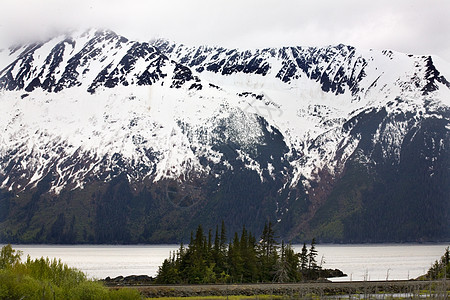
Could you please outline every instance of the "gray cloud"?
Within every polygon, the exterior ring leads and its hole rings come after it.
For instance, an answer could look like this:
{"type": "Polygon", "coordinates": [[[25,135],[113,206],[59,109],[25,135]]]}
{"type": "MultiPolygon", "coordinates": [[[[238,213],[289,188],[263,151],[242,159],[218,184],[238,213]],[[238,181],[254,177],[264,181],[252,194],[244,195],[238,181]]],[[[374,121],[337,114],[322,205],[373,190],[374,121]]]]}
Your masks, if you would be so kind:
{"type": "Polygon", "coordinates": [[[206,44],[245,48],[265,47],[287,45],[325,45],[343,43],[365,48],[390,49],[408,53],[425,54],[436,54],[450,62],[450,40],[448,30],[450,26],[450,0],[385,0],[371,1],[351,0],[337,1],[333,0],[311,1],[289,0],[216,0],[167,0],[163,1],[137,0],[79,0],[75,1],[49,0],[3,0],[0,16],[0,38],[3,42],[20,40],[41,39],[53,34],[73,28],[85,29],[91,27],[109,28],[132,39],[147,40],[157,37],[163,37],[191,45],[206,44]]]}

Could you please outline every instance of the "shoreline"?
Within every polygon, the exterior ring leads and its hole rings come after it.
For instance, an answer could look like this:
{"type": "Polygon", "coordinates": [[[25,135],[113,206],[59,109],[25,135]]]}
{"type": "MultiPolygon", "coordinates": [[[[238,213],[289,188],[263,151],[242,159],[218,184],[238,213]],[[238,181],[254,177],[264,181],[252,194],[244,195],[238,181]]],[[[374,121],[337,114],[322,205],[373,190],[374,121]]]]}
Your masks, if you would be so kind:
{"type": "Polygon", "coordinates": [[[221,284],[199,285],[154,285],[150,284],[142,285],[107,285],[110,289],[131,288],[137,289],[144,297],[151,298],[176,297],[224,296],[241,295],[249,296],[266,295],[276,295],[305,296],[309,294],[322,295],[375,294],[380,293],[399,294],[397,293],[414,294],[419,294],[424,290],[439,292],[449,291],[450,287],[449,281],[440,280],[438,281],[401,280],[397,281],[360,281],[338,282],[315,282],[293,283],[273,283],[239,284],[221,284]]]}

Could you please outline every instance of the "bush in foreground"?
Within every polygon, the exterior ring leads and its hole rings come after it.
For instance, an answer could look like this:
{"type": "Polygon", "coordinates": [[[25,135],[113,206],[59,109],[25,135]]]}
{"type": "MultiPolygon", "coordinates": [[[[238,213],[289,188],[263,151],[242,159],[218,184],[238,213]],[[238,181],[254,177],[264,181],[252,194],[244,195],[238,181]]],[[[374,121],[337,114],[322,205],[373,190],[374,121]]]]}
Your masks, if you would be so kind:
{"type": "Polygon", "coordinates": [[[25,262],[21,261],[21,252],[13,249],[11,245],[7,245],[1,248],[0,257],[0,299],[89,299],[141,299],[140,294],[137,290],[129,290],[125,289],[115,290],[109,290],[100,283],[88,279],[84,273],[76,269],[69,267],[60,261],[43,258],[31,260],[29,256],[25,262]]]}

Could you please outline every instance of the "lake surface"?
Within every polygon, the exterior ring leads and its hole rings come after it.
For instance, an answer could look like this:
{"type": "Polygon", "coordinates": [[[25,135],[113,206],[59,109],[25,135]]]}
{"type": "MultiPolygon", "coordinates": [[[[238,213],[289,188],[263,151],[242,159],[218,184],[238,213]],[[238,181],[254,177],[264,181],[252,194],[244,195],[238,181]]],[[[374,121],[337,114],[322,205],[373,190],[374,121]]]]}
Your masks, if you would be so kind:
{"type": "MultiPolygon", "coordinates": [[[[338,268],[349,276],[337,279],[332,281],[345,281],[350,280],[354,281],[373,280],[403,280],[415,278],[425,273],[432,264],[443,255],[448,244],[381,244],[365,245],[317,245],[319,263],[323,259],[323,268],[338,268]]],[[[133,275],[144,275],[155,276],[164,259],[169,257],[170,252],[178,249],[179,245],[144,245],[122,246],[113,245],[109,246],[99,245],[66,246],[58,245],[13,245],[14,249],[23,251],[23,261],[28,254],[32,259],[41,257],[58,258],[71,267],[79,268],[90,277],[99,279],[109,277],[133,275]]],[[[300,252],[302,245],[294,245],[295,251],[300,252]]]]}

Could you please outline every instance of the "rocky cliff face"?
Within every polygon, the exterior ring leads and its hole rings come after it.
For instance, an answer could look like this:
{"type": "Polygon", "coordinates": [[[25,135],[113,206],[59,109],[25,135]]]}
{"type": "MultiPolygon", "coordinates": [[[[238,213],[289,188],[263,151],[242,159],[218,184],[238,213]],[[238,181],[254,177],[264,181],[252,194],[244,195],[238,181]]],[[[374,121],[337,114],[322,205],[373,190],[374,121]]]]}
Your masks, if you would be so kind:
{"type": "Polygon", "coordinates": [[[275,222],[281,237],[301,242],[314,236],[323,241],[350,242],[406,241],[434,241],[450,239],[450,137],[450,66],[437,57],[408,55],[391,51],[361,50],[342,45],[319,48],[294,47],[243,51],[216,47],[189,47],[164,40],[136,43],[109,31],[93,30],[54,38],[45,42],[0,50],[0,140],[0,239],[5,242],[28,242],[93,243],[176,242],[189,236],[189,231],[199,223],[212,228],[223,218],[232,232],[244,225],[257,233],[267,220],[275,222]]]}

